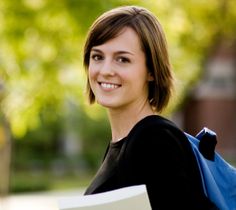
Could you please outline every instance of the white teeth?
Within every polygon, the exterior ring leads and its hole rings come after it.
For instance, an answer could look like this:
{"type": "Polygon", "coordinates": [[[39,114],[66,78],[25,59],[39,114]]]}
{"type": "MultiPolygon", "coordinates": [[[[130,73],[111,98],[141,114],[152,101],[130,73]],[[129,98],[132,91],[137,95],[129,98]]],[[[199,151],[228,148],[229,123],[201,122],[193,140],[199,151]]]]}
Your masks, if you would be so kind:
{"type": "Polygon", "coordinates": [[[101,83],[101,86],[106,89],[115,89],[119,87],[119,86],[115,84],[105,83],[101,83]]]}

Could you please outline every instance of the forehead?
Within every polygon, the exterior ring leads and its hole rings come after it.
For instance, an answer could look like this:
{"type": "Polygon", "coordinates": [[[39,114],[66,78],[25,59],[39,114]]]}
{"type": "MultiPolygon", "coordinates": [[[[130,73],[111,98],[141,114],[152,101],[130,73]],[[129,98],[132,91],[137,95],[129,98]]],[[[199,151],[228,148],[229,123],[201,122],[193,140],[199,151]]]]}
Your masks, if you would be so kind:
{"type": "Polygon", "coordinates": [[[108,40],[103,43],[103,44],[92,47],[92,51],[94,49],[104,50],[123,51],[135,51],[133,52],[140,51],[141,49],[140,40],[136,32],[130,27],[124,27],[115,37],[108,40]]]}

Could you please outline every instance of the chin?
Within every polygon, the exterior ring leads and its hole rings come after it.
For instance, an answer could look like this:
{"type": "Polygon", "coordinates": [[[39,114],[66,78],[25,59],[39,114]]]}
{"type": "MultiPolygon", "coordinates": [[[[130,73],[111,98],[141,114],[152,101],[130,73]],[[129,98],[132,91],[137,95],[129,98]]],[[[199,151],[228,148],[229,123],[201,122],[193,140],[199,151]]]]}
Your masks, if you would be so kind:
{"type": "Polygon", "coordinates": [[[98,104],[106,108],[117,108],[119,106],[118,103],[113,102],[109,101],[110,102],[106,101],[97,101],[98,104]]]}
{"type": "Polygon", "coordinates": [[[106,108],[115,108],[116,106],[114,104],[108,103],[97,103],[100,105],[106,108]]]}

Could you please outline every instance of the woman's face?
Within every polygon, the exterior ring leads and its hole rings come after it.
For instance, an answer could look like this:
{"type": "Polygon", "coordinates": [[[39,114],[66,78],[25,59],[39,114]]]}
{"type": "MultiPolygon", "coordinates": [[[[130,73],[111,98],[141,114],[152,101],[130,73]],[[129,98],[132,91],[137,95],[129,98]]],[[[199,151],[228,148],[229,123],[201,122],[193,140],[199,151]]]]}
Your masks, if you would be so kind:
{"type": "Polygon", "coordinates": [[[142,105],[148,101],[148,82],[154,79],[152,77],[148,72],[146,65],[145,55],[141,48],[139,38],[134,30],[128,27],[127,27],[116,37],[108,41],[101,45],[95,46],[91,49],[89,65],[89,80],[91,88],[95,96],[97,102],[103,106],[108,108],[115,109],[129,106],[133,107],[142,105]]]}

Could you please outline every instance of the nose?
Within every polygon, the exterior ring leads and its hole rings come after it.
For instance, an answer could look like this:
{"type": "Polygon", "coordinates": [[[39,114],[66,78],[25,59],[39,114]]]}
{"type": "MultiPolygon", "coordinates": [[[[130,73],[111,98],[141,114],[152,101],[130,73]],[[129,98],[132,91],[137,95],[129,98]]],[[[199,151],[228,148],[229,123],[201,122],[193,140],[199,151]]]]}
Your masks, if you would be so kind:
{"type": "Polygon", "coordinates": [[[112,63],[112,60],[107,59],[105,60],[104,61],[100,67],[100,74],[104,76],[114,76],[115,74],[112,63]]]}

